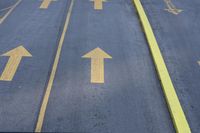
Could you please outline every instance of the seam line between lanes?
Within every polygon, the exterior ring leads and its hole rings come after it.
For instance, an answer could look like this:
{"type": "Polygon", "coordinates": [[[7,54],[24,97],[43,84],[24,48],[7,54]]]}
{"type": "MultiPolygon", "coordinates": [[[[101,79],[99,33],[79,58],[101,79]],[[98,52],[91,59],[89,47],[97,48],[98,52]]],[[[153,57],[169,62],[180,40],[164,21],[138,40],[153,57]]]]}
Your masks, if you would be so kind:
{"type": "Polygon", "coordinates": [[[65,37],[68,27],[72,11],[72,10],[74,3],[75,0],[72,0],[70,4],[69,11],[68,9],[67,15],[64,26],[61,37],[59,41],[59,43],[56,54],[54,61],[52,70],[50,76],[47,86],[45,94],[43,98],[42,104],[40,110],[36,126],[35,131],[36,132],[41,132],[43,124],[44,119],[47,106],[49,99],[53,84],[55,78],[56,72],[58,65],[61,53],[62,48],[64,41],[65,37]]]}
{"type": "Polygon", "coordinates": [[[162,55],[159,47],[157,42],[150,24],[140,0],[133,0],[133,2],[135,6],[142,24],[150,49],[152,57],[153,58],[156,69],[161,82],[162,87],[165,97],[172,120],[177,133],[191,133],[191,130],[188,123],[184,113],[177,95],[173,84],[168,71],[162,55]]]}
{"type": "Polygon", "coordinates": [[[20,4],[22,0],[18,0],[6,14],[7,15],[2,16],[4,17],[0,19],[0,23],[1,25],[4,21],[12,12],[17,6],[18,5],[20,4]]]}

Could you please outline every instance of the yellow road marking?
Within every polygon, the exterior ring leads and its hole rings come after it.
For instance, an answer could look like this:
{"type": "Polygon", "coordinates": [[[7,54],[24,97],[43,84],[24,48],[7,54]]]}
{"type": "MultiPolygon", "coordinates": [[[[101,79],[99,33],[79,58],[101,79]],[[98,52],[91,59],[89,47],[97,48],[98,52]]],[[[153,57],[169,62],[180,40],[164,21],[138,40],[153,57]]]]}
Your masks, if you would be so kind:
{"type": "Polygon", "coordinates": [[[177,132],[178,133],[191,133],[191,131],[188,123],[186,119],[185,115],[183,111],[177,95],[174,87],[169,74],[163,58],[161,53],[157,42],[150,24],[143,8],[141,4],[140,0],[133,0],[134,3],[138,13],[148,42],[151,52],[157,71],[158,74],[161,81],[162,86],[163,90],[168,106],[173,122],[175,128],[177,132]]]}
{"type": "Polygon", "coordinates": [[[103,2],[106,2],[106,0],[92,0],[90,1],[94,1],[94,9],[97,10],[102,10],[103,8],[103,2]]]}
{"type": "Polygon", "coordinates": [[[53,67],[51,72],[49,80],[47,86],[46,90],[42,103],[39,114],[37,123],[36,124],[35,132],[41,132],[43,124],[45,114],[49,98],[52,88],[53,83],[55,76],[58,64],[60,57],[61,52],[65,37],[68,27],[72,11],[73,6],[74,4],[74,0],[72,0],[67,15],[64,26],[61,37],[59,41],[58,47],[54,61],[53,67]]]}
{"type": "Polygon", "coordinates": [[[167,11],[175,15],[177,15],[183,11],[184,10],[178,9],[176,8],[174,4],[173,4],[171,0],[164,0],[165,4],[166,2],[167,8],[168,9],[164,9],[167,11]]]}
{"type": "Polygon", "coordinates": [[[12,81],[13,78],[17,70],[22,59],[22,57],[32,57],[32,55],[22,46],[20,46],[0,56],[9,56],[9,59],[3,72],[0,78],[0,80],[5,81],[12,81]]]}
{"type": "Polygon", "coordinates": [[[11,7],[13,8],[9,8],[11,9],[1,18],[0,19],[0,23],[1,25],[4,21],[12,12],[17,6],[18,4],[19,6],[19,3],[23,0],[19,0],[15,3],[16,4],[11,7]]]}
{"type": "Polygon", "coordinates": [[[42,4],[40,5],[40,9],[47,9],[52,1],[56,1],[54,0],[43,0],[42,4]]]}
{"type": "Polygon", "coordinates": [[[91,58],[91,83],[104,83],[104,59],[107,58],[111,59],[112,57],[106,53],[101,49],[99,48],[97,48],[93,50],[81,57],[84,58],[91,58]]]}

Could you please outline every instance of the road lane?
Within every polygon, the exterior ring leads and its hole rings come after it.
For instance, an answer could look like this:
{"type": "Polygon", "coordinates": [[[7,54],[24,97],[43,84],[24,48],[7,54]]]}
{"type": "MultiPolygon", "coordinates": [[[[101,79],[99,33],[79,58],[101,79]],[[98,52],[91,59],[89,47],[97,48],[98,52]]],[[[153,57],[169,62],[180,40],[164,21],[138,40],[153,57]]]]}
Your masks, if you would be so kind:
{"type": "Polygon", "coordinates": [[[76,1],[73,9],[68,31],[66,35],[57,71],[44,120],[43,131],[48,132],[93,132],[97,133],[108,132],[124,133],[135,132],[140,132],[147,133],[152,132],[157,133],[164,132],[169,133],[174,132],[173,126],[169,114],[155,70],[144,35],[143,35],[139,21],[135,10],[133,7],[131,0],[116,0],[114,1],[104,2],[104,6],[103,10],[94,11],[93,3],[85,1],[76,1]],[[82,58],[81,56],[98,47],[111,55],[113,59],[105,59],[104,67],[105,71],[105,84],[92,84],[90,80],[90,69],[91,60],[82,58]]]}
{"type": "Polygon", "coordinates": [[[200,78],[200,66],[197,64],[200,59],[200,43],[199,36],[200,32],[199,28],[200,22],[199,9],[200,2],[197,0],[191,2],[184,0],[180,1],[176,0],[171,1],[176,8],[183,10],[183,11],[176,15],[165,10],[167,7],[164,1],[162,0],[152,2],[151,0],[146,1],[142,0],[142,3],[145,8],[152,26],[161,49],[170,74],[172,79],[178,95],[184,111],[185,113],[192,131],[193,133],[198,133],[200,129],[200,108],[199,103],[200,99],[199,94],[200,96],[200,90],[199,92],[200,84],[199,80],[200,78]]]}
{"type": "MultiPolygon", "coordinates": [[[[30,132],[34,131],[35,125],[37,119],[41,101],[43,97],[43,93],[45,88],[46,82],[48,79],[49,73],[55,54],[55,50],[57,47],[57,41],[60,35],[60,31],[63,27],[63,21],[65,18],[68,5],[68,1],[58,1],[50,6],[52,7],[45,10],[40,10],[39,7],[42,1],[28,0],[23,0],[20,4],[9,16],[0,26],[0,54],[2,55],[7,52],[19,46],[23,46],[33,57],[22,59],[12,81],[0,81],[0,131],[4,132],[7,131],[30,132]]],[[[8,61],[8,57],[0,56],[0,73],[2,74],[5,68],[8,61]]],[[[6,0],[4,1],[6,5],[6,0]]]]}
{"type": "Polygon", "coordinates": [[[47,83],[46,88],[43,99],[41,103],[41,106],[36,125],[35,132],[41,132],[43,124],[44,118],[46,111],[46,110],[48,103],[49,97],[51,93],[52,87],[55,77],[57,71],[57,67],[60,59],[60,55],[62,50],[63,45],[66,33],[68,29],[69,21],[70,23],[71,13],[73,8],[74,2],[74,0],[73,0],[70,2],[70,6],[68,11],[67,12],[66,20],[65,20],[63,28],[58,44],[58,46],[55,57],[53,64],[52,69],[50,73],[49,79],[47,83]]]}

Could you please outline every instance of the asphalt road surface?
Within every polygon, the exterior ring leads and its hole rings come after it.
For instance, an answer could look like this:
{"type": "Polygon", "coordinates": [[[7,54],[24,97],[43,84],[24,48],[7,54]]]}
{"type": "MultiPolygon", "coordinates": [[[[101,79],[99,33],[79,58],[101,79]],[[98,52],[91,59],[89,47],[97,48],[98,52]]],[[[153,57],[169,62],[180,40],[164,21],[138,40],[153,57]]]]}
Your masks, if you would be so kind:
{"type": "MultiPolygon", "coordinates": [[[[104,2],[85,0],[59,0],[55,1],[43,0],[0,0],[0,95],[0,132],[10,132],[14,131],[21,132],[51,132],[90,133],[174,133],[175,129],[162,88],[144,32],[139,19],[137,11],[131,0],[108,0],[104,2]]],[[[180,102],[192,132],[197,133],[200,129],[200,99],[199,95],[200,81],[200,56],[199,31],[200,16],[198,12],[200,8],[200,2],[196,0],[189,2],[185,0],[179,1],[176,0],[168,2],[161,0],[154,1],[148,0],[141,0],[141,1],[154,32],[176,90],[180,102]]]]}
{"type": "Polygon", "coordinates": [[[200,1],[196,0],[190,2],[186,0],[180,0],[182,1],[174,0],[172,1],[176,8],[183,11],[178,14],[174,14],[167,11],[166,12],[167,6],[162,0],[153,1],[147,0],[142,0],[142,4],[144,5],[147,14],[152,26],[162,52],[177,93],[182,106],[191,128],[192,132],[197,133],[200,131],[200,102],[199,104],[200,98],[200,63],[198,63],[200,60],[200,37],[199,39],[200,30],[199,26],[200,22],[200,17],[199,13],[200,7],[200,1]]]}

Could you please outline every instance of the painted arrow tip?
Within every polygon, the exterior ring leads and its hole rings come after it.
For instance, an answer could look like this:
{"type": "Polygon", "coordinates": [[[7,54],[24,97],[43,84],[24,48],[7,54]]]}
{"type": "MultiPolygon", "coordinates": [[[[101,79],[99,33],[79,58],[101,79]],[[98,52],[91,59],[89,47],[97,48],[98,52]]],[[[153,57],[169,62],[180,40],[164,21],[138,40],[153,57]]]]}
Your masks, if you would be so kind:
{"type": "Polygon", "coordinates": [[[0,56],[19,56],[32,57],[32,56],[23,46],[19,46],[7,52],[0,56]]]}
{"type": "Polygon", "coordinates": [[[98,58],[98,59],[102,58],[106,58],[111,59],[112,57],[100,48],[98,47],[94,49],[83,56],[81,57],[84,58],[98,58]]]}

